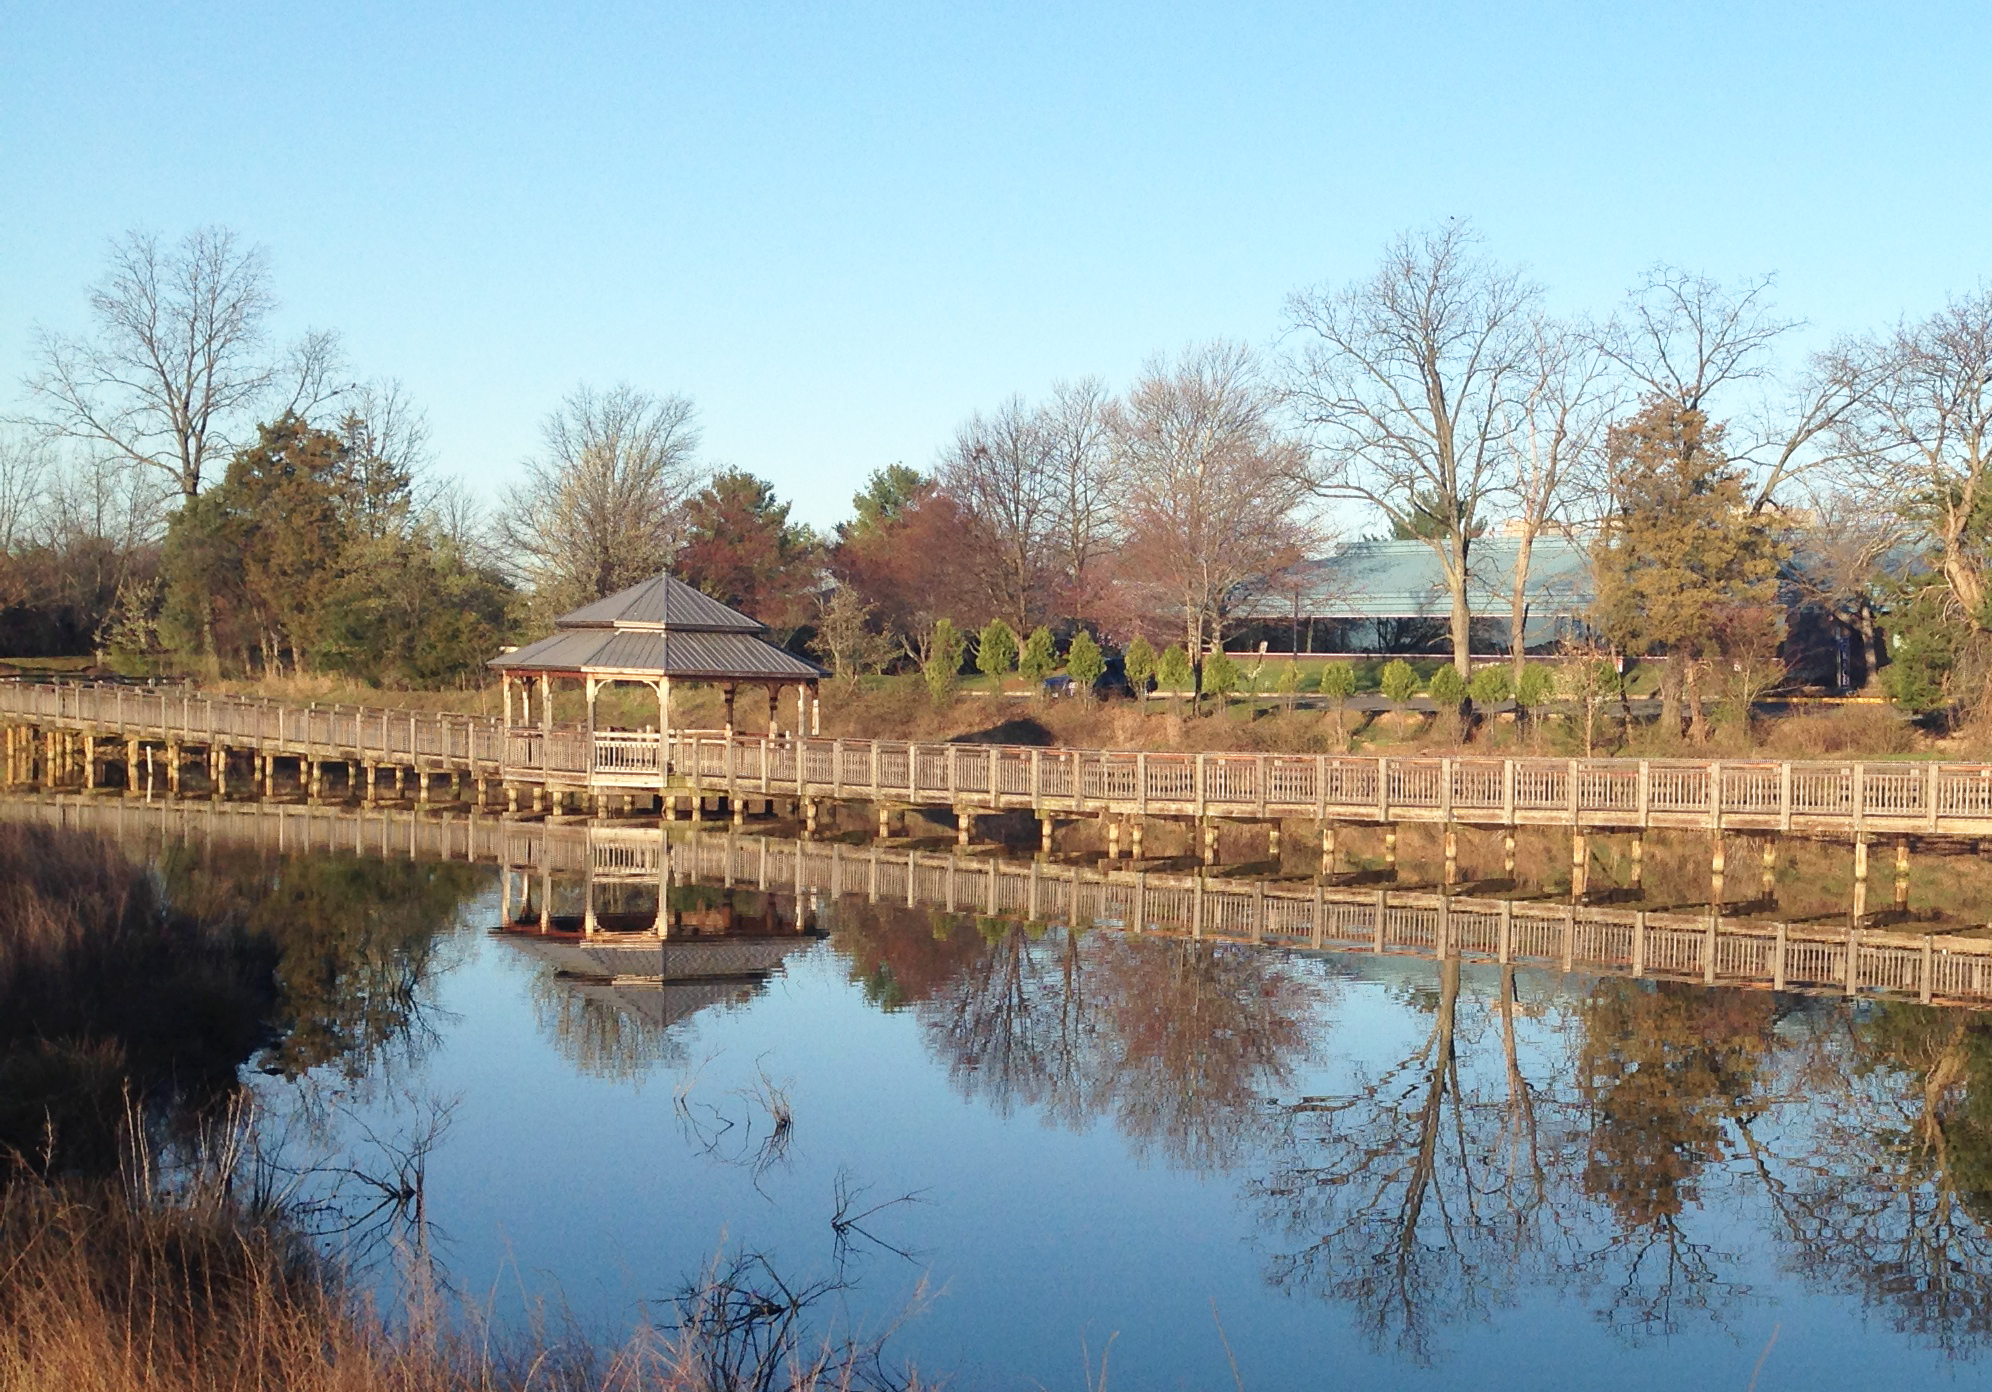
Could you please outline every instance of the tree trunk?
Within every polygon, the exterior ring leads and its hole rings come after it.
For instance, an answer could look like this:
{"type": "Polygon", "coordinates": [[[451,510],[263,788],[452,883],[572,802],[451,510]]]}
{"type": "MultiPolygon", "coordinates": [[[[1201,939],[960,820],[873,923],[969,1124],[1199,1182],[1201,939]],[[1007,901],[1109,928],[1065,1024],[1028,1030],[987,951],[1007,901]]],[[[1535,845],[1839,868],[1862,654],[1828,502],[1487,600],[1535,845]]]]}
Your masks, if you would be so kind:
{"type": "Polygon", "coordinates": [[[1684,666],[1684,692],[1688,711],[1689,723],[1688,732],[1692,742],[1704,745],[1709,737],[1700,687],[1700,663],[1689,657],[1684,666]]]}
{"type": "Polygon", "coordinates": [[[1681,692],[1682,680],[1681,659],[1679,654],[1670,652],[1666,657],[1661,676],[1661,711],[1658,725],[1670,738],[1679,736],[1681,730],[1681,692]]]}
{"type": "Polygon", "coordinates": [[[1525,530],[1518,542],[1511,598],[1511,648],[1512,674],[1515,687],[1519,688],[1526,660],[1527,582],[1530,569],[1534,534],[1532,530],[1525,530]]]}

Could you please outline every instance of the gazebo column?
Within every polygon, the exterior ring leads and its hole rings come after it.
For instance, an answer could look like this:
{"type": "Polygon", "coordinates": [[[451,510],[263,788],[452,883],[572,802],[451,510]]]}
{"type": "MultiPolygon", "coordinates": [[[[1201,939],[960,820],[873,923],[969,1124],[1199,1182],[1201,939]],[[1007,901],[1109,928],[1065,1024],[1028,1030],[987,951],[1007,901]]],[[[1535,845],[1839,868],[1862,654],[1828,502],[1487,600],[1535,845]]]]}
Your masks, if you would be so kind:
{"type": "Polygon", "coordinates": [[[510,672],[501,674],[501,684],[503,700],[503,710],[504,728],[509,729],[513,723],[513,706],[512,677],[510,672]]]}
{"type": "Polygon", "coordinates": [[[797,683],[796,737],[799,741],[812,731],[809,719],[809,688],[807,683],[797,683]]]}
{"type": "Polygon", "coordinates": [[[809,731],[812,736],[820,736],[820,691],[819,684],[813,681],[808,684],[809,700],[809,731]]]}
{"type": "Polygon", "coordinates": [[[725,722],[725,733],[729,743],[734,736],[736,728],[736,710],[737,684],[727,683],[722,688],[724,700],[725,722]]]}

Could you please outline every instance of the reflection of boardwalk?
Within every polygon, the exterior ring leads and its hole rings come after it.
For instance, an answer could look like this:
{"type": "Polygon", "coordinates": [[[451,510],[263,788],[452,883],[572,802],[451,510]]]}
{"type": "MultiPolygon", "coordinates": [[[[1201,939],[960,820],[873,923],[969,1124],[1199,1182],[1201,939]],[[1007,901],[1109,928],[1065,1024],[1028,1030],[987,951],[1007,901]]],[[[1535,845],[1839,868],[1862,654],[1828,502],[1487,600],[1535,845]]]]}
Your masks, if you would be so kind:
{"type": "Polygon", "coordinates": [[[466,859],[495,864],[542,880],[715,884],[803,896],[852,896],[955,914],[1076,925],[1286,947],[1512,963],[1568,971],[1992,1006],[1992,942],[1960,937],[1729,920],[1703,916],[1275,881],[1258,882],[793,841],[759,836],[669,836],[655,828],[538,825],[250,804],[196,807],[56,799],[11,804],[10,815],[99,830],[140,842],[166,835],[253,843],[271,850],[344,851],[395,857],[466,859]]]}

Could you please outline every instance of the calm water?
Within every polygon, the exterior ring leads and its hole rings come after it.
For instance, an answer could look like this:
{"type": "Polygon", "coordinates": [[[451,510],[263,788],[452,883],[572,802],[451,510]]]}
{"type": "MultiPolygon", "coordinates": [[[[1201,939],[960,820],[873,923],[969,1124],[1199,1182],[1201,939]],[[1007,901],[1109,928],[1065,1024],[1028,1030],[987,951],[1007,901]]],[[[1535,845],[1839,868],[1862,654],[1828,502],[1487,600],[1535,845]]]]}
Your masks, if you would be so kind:
{"type": "Polygon", "coordinates": [[[175,898],[197,911],[246,913],[285,942],[286,1036],[250,1073],[286,1146],[386,1157],[447,1114],[426,1164],[426,1214],[441,1262],[457,1286],[506,1310],[553,1292],[609,1333],[727,1249],[765,1252],[785,1274],[848,1280],[839,1316],[870,1328],[906,1316],[891,1348],[960,1386],[1078,1388],[1109,1346],[1113,1387],[1228,1388],[1279,1388],[1737,1387],[1761,1387],[1983,1385],[1992,1312],[1992,1021],[1970,1014],[1454,965],[1216,946],[758,893],[681,890],[684,950],[668,983],[607,979],[630,963],[604,956],[585,980],[578,943],[501,933],[495,869],[254,852],[206,841],[148,848],[175,898]]]}

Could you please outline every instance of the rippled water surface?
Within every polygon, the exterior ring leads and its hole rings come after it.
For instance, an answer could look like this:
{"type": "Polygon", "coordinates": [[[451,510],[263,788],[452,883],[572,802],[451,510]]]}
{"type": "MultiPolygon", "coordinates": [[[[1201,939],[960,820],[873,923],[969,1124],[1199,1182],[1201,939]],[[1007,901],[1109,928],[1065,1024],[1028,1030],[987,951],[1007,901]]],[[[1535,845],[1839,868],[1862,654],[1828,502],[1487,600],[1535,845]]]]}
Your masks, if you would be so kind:
{"type": "Polygon", "coordinates": [[[182,904],[246,905],[285,937],[286,1034],[253,1074],[270,1116],[362,1149],[448,1118],[426,1160],[426,1215],[443,1268],[461,1289],[517,1311],[523,1295],[557,1292],[586,1320],[612,1332],[724,1251],[756,1250],[799,1279],[842,1279],[842,1317],[871,1328],[903,1319],[890,1348],[960,1386],[1082,1388],[1109,1349],[1113,1387],[1747,1387],[1761,1356],[1759,1387],[1981,1385],[1992,1307],[1992,1023],[1977,1013],[1361,955],[1319,955],[708,886],[675,886],[669,947],[641,934],[502,933],[497,869],[263,851],[200,838],[143,845],[182,904]]]}

